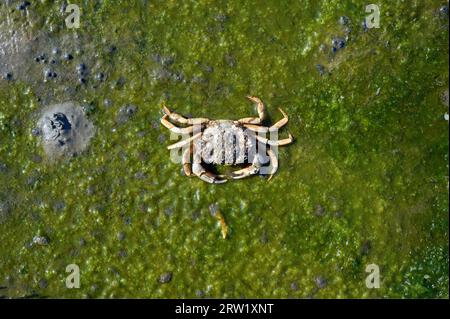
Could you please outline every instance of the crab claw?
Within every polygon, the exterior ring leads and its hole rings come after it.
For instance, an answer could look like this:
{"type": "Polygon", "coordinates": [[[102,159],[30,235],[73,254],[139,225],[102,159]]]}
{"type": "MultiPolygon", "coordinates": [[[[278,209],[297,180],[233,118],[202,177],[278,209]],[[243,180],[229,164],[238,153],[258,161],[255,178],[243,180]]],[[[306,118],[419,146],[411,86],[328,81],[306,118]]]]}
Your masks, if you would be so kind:
{"type": "Polygon", "coordinates": [[[194,162],[192,166],[192,172],[202,180],[209,183],[214,184],[220,184],[224,183],[228,181],[225,177],[224,175],[216,175],[210,172],[206,171],[200,163],[196,163],[194,162]]]}

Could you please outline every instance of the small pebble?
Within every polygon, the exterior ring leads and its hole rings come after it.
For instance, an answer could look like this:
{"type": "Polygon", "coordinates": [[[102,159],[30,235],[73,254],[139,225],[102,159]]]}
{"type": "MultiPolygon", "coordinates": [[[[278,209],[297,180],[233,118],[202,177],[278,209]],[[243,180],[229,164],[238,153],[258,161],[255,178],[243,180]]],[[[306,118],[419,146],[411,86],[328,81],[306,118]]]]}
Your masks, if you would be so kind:
{"type": "Polygon", "coordinates": [[[291,290],[296,291],[299,289],[298,283],[296,282],[292,282],[290,286],[291,290]]]}
{"type": "Polygon", "coordinates": [[[161,275],[160,276],[158,281],[163,284],[168,283],[172,280],[173,273],[171,272],[167,272],[161,275]]]}
{"type": "Polygon", "coordinates": [[[47,237],[43,236],[34,236],[32,242],[33,244],[42,245],[42,246],[50,244],[49,243],[49,239],[47,237]]]}

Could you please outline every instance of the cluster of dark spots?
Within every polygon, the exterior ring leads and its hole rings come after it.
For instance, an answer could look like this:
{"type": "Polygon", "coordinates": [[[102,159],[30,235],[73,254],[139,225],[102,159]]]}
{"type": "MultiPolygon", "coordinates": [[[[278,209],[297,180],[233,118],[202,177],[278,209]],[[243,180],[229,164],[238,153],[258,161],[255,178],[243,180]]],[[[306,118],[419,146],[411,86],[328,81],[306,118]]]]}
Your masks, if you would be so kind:
{"type": "Polygon", "coordinates": [[[162,284],[168,283],[172,280],[173,274],[173,273],[169,271],[170,272],[166,272],[160,275],[158,279],[158,282],[162,284]]]}
{"type": "Polygon", "coordinates": [[[344,48],[346,44],[346,39],[338,37],[334,37],[331,42],[332,46],[332,52],[334,53],[338,51],[339,50],[344,48]]]}
{"type": "Polygon", "coordinates": [[[8,168],[6,164],[1,162],[0,163],[0,173],[4,173],[7,172],[7,168],[8,168]]]}
{"type": "Polygon", "coordinates": [[[44,73],[45,79],[55,79],[57,77],[57,73],[55,71],[51,70],[45,70],[44,73]]]}

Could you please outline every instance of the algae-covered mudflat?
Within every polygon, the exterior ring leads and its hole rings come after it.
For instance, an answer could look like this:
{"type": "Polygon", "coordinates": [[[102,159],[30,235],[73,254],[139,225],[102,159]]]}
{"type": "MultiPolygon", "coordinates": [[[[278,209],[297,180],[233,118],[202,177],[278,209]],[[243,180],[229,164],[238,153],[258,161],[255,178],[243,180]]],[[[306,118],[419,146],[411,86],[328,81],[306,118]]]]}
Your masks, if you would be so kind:
{"type": "Polygon", "coordinates": [[[108,298],[113,297],[184,298],[448,298],[449,244],[448,177],[448,42],[449,36],[448,3],[444,0],[402,1],[377,1],[375,10],[366,12],[367,1],[155,1],[71,0],[80,9],[79,28],[69,18],[67,1],[34,0],[26,1],[0,0],[0,297],[108,298]],[[246,95],[258,96],[266,105],[270,124],[280,119],[279,106],[289,114],[289,123],[280,132],[280,138],[292,133],[296,142],[279,150],[279,170],[270,181],[260,175],[215,186],[182,174],[182,166],[169,160],[170,133],[159,123],[163,103],[185,116],[234,119],[256,114],[246,95]],[[67,121],[59,112],[45,117],[46,111],[62,106],[82,123],[75,151],[53,157],[45,140],[54,138],[48,126],[38,127],[42,117],[49,123],[57,119],[63,129],[67,121]],[[76,264],[80,272],[80,288],[68,288],[66,266],[76,264]],[[219,209],[229,230],[225,239],[211,208],[219,209]],[[363,21],[379,10],[379,27],[363,21]],[[366,279],[379,269],[379,289],[366,279]]]}

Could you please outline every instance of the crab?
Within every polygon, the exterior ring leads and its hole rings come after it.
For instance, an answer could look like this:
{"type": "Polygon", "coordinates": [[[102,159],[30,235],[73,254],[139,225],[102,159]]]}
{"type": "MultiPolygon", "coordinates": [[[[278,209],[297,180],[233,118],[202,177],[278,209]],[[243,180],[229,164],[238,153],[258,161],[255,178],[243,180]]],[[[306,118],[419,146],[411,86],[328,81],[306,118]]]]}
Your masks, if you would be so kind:
{"type": "Polygon", "coordinates": [[[263,126],[263,122],[266,117],[265,106],[258,97],[246,96],[249,100],[255,103],[258,115],[257,117],[247,117],[236,120],[211,120],[207,118],[187,118],[170,110],[164,104],[163,109],[164,114],[161,120],[161,124],[172,132],[186,136],[182,140],[167,147],[169,150],[182,149],[181,161],[183,165],[183,169],[186,176],[196,176],[207,183],[218,184],[227,182],[229,178],[239,179],[260,173],[265,164],[260,153],[254,154],[257,144],[260,151],[261,146],[266,146],[264,154],[268,159],[269,165],[266,171],[270,180],[278,168],[277,154],[272,147],[288,145],[294,141],[290,132],[288,138],[278,140],[267,138],[263,134],[276,132],[288,122],[288,115],[280,108],[283,118],[271,126],[263,126]],[[226,175],[218,175],[207,169],[204,164],[237,166],[242,164],[246,166],[226,175]],[[184,125],[184,127],[175,125],[184,125]]]}

